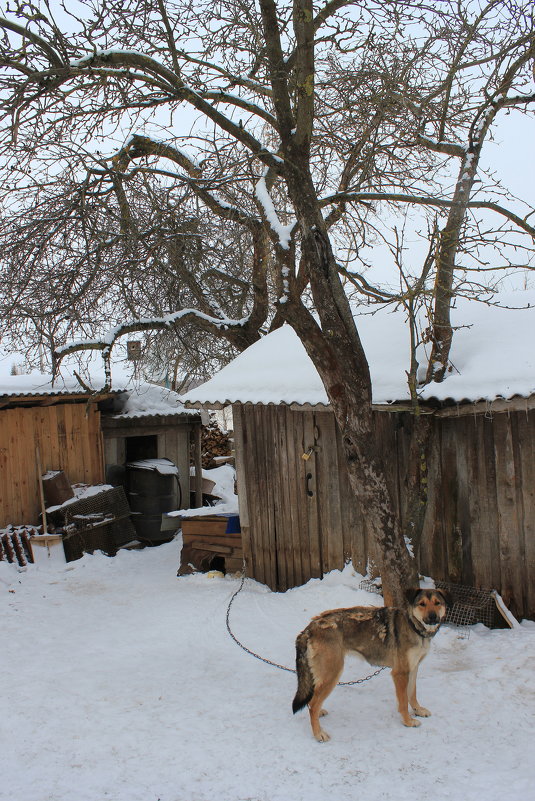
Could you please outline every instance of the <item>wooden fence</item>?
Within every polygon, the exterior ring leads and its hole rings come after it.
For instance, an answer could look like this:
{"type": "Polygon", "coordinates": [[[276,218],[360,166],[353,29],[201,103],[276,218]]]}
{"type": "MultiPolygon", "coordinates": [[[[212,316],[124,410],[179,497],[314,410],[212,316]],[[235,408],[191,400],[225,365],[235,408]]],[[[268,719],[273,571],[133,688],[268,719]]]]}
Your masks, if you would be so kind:
{"type": "MultiPolygon", "coordinates": [[[[276,406],[237,406],[233,408],[241,521],[245,553],[251,575],[278,591],[296,586],[352,561],[356,570],[365,573],[369,564],[378,561],[366,526],[366,509],[358,509],[351,493],[339,435],[332,412],[276,406]]],[[[471,586],[498,590],[516,615],[535,618],[535,412],[527,409],[508,413],[433,417],[432,449],[429,462],[429,499],[421,548],[418,557],[420,572],[436,579],[471,586]]],[[[375,412],[376,434],[385,458],[388,479],[398,510],[402,514],[408,448],[413,420],[409,413],[375,412]]]]}
{"type": "Polygon", "coordinates": [[[98,483],[104,481],[104,465],[100,415],[96,405],[66,403],[47,406],[18,407],[0,410],[0,528],[10,523],[16,525],[37,523],[40,512],[36,447],[39,446],[43,471],[50,470],[64,470],[71,483],[98,483]]]}

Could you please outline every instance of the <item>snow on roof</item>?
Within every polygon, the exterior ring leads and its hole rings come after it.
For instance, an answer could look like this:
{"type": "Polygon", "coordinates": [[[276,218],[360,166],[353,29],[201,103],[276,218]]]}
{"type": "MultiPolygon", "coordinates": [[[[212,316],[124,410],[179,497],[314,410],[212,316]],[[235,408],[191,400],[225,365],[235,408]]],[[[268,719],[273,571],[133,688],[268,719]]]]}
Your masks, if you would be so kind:
{"type": "MultiPolygon", "coordinates": [[[[185,408],[178,394],[161,386],[142,381],[134,383],[131,379],[112,387],[111,393],[125,397],[121,400],[122,408],[119,417],[124,418],[170,415],[174,414],[199,415],[198,411],[185,408]]],[[[4,376],[0,378],[0,397],[14,398],[18,397],[26,398],[46,396],[80,395],[85,397],[90,394],[82,387],[74,376],[66,376],[58,377],[53,384],[52,376],[36,372],[26,375],[4,376]]],[[[92,377],[92,385],[96,391],[104,384],[104,377],[92,377]]]]}
{"type": "MultiPolygon", "coordinates": [[[[35,371],[29,374],[2,376],[0,380],[0,396],[31,396],[54,395],[69,395],[76,394],[85,395],[90,394],[80,384],[75,376],[59,376],[54,382],[52,376],[35,371]]],[[[124,386],[114,386],[110,392],[119,393],[124,391],[124,386]]],[[[103,386],[105,381],[103,376],[99,385],[98,379],[92,386],[103,386]]]]}
{"type": "Polygon", "coordinates": [[[179,395],[175,392],[161,386],[144,382],[140,382],[127,390],[127,396],[121,412],[115,417],[122,418],[135,418],[149,416],[157,416],[177,414],[198,415],[199,411],[185,408],[179,395]]]}
{"type": "MultiPolygon", "coordinates": [[[[499,303],[512,308],[501,308],[459,298],[452,312],[452,322],[456,327],[451,354],[453,370],[441,384],[433,384],[422,389],[421,398],[460,401],[493,400],[498,397],[510,398],[516,395],[527,397],[535,392],[535,290],[500,294],[499,303]]],[[[328,404],[326,393],[316,370],[293,329],[286,325],[255,343],[206,383],[182,396],[182,401],[216,407],[233,403],[274,404],[328,404]]],[[[409,333],[405,314],[402,309],[359,307],[355,314],[356,322],[370,366],[374,403],[380,404],[409,399],[406,374],[410,358],[409,333]]],[[[425,366],[426,362],[423,354],[420,363],[425,366]]]]}

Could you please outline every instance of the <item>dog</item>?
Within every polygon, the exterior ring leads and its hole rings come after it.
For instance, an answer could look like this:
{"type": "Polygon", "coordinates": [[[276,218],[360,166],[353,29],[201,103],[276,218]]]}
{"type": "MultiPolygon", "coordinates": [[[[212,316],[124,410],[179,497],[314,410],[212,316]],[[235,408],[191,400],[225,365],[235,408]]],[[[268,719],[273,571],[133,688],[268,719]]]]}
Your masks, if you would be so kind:
{"type": "Polygon", "coordinates": [[[430,649],[430,642],[438,630],[452,601],[446,590],[414,588],[406,591],[407,608],[385,607],[353,607],[326,611],[315,617],[296,638],[296,668],[298,687],[292,706],[294,714],[308,704],[313,735],[318,742],[326,742],[331,738],[321,726],[319,718],[327,713],[321,705],[336,686],[343,671],[345,653],[352,652],[358,654],[372,665],[391,667],[397,697],[398,709],[404,725],[410,727],[420,726],[420,722],[409,714],[409,703],[417,717],[428,717],[431,713],[417,701],[416,682],[418,667],[430,649]]]}

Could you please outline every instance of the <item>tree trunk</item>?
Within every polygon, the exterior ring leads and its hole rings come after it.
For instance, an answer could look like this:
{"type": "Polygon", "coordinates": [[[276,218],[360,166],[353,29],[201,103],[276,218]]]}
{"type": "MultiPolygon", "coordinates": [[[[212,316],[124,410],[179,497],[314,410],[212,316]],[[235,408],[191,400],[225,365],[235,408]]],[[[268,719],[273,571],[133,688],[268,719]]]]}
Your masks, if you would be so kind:
{"type": "Polygon", "coordinates": [[[305,306],[300,293],[296,292],[295,272],[287,262],[288,252],[274,237],[281,277],[280,287],[288,286],[280,295],[279,309],[298,335],[322,379],[341,434],[351,486],[357,503],[364,510],[369,528],[381,555],[381,573],[385,604],[404,605],[404,592],[417,578],[415,564],[406,548],[398,517],[387,484],[381,456],[375,442],[372,415],[372,390],[369,368],[348,300],[343,288],[311,172],[309,147],[314,117],[314,17],[312,0],[295,0],[293,21],[296,40],[295,61],[296,96],[293,106],[288,87],[288,74],[280,39],[275,0],[260,0],[270,70],[273,101],[279,127],[285,181],[300,231],[301,256],[312,293],[319,325],[305,306]]]}
{"type": "Polygon", "coordinates": [[[444,379],[448,368],[453,332],[450,315],[452,299],[454,295],[454,277],[457,253],[462,229],[466,216],[469,202],[476,178],[482,148],[486,135],[498,112],[506,102],[508,93],[520,68],[535,56],[535,41],[531,40],[531,44],[521,55],[510,64],[492,98],[488,97],[486,108],[480,109],[471,126],[468,145],[462,159],[452,204],[445,227],[440,236],[437,261],[437,273],[435,285],[435,304],[433,316],[432,349],[425,383],[433,381],[440,382],[444,379]]]}
{"type": "Polygon", "coordinates": [[[369,368],[348,301],[342,286],[324,223],[311,192],[306,191],[307,182],[302,179],[299,183],[299,200],[294,196],[294,204],[299,208],[303,247],[303,257],[306,261],[311,287],[320,321],[319,326],[298,298],[287,306],[286,318],[301,339],[323,382],[341,433],[350,482],[357,504],[364,511],[369,529],[381,555],[380,567],[385,605],[404,605],[406,588],[417,584],[416,564],[407,550],[398,515],[386,480],[382,457],[376,444],[372,413],[372,389],[369,368]]]}
{"type": "Polygon", "coordinates": [[[419,553],[428,499],[428,485],[429,457],[432,440],[431,436],[433,429],[431,417],[417,412],[413,417],[413,427],[410,442],[405,487],[406,499],[403,517],[404,521],[403,530],[406,542],[410,541],[415,556],[419,553]]]}

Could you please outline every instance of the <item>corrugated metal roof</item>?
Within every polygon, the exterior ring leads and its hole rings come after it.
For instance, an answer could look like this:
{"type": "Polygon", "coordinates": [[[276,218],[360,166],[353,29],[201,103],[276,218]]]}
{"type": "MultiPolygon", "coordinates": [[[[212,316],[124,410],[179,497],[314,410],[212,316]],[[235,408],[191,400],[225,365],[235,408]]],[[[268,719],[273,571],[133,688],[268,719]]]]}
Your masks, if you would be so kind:
{"type": "Polygon", "coordinates": [[[38,373],[33,373],[29,375],[10,376],[0,381],[0,407],[37,403],[41,404],[70,399],[75,400],[104,400],[111,397],[117,398],[119,404],[115,418],[127,420],[151,417],[157,419],[169,416],[190,415],[199,415],[197,411],[184,407],[178,394],[161,386],[144,382],[127,385],[121,385],[102,392],[97,389],[93,393],[83,388],[75,378],[60,378],[53,382],[52,377],[38,373]]]}
{"type": "MultiPolygon", "coordinates": [[[[510,308],[502,308],[460,298],[452,314],[455,330],[451,355],[452,371],[442,383],[421,387],[421,400],[440,405],[494,401],[498,399],[527,398],[535,393],[535,290],[499,297],[500,301],[510,308]],[[517,308],[529,304],[529,308],[517,308]]],[[[317,371],[293,329],[286,325],[266,336],[246,350],[210,380],[182,396],[183,401],[207,408],[217,408],[235,403],[244,404],[274,404],[328,406],[327,395],[317,371]]],[[[406,373],[410,358],[409,332],[403,310],[375,309],[373,313],[366,309],[357,309],[356,322],[370,366],[374,404],[382,406],[393,403],[407,403],[409,396],[406,373]]],[[[422,348],[419,355],[422,364],[428,363],[422,348]]]]}
{"type": "MultiPolygon", "coordinates": [[[[55,380],[49,375],[34,372],[27,375],[19,375],[3,377],[0,382],[0,398],[26,398],[52,396],[79,396],[90,397],[93,393],[82,387],[75,377],[59,377],[55,380]]],[[[126,391],[124,386],[114,386],[110,390],[106,390],[106,394],[117,395],[126,391]]]]}

